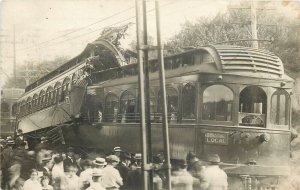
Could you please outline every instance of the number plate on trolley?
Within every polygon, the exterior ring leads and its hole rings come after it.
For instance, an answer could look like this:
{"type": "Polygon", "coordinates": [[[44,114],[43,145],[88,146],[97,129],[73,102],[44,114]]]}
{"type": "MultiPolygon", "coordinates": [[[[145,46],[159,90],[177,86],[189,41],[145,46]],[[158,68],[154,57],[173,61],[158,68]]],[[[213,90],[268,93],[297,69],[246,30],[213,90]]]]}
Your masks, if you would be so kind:
{"type": "Polygon", "coordinates": [[[228,145],[228,133],[220,132],[205,132],[205,143],[208,144],[227,145],[228,145]]]}

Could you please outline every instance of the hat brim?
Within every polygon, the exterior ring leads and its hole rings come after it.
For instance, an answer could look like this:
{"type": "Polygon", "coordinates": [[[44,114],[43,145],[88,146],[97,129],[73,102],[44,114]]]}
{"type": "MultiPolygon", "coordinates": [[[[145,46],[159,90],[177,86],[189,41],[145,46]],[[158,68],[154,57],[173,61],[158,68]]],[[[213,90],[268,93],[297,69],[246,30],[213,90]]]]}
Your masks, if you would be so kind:
{"type": "Polygon", "coordinates": [[[95,165],[103,166],[107,165],[107,162],[99,163],[95,160],[91,162],[95,165]]]}
{"type": "Polygon", "coordinates": [[[51,161],[52,158],[46,158],[42,159],[42,162],[46,162],[51,161]]]}
{"type": "Polygon", "coordinates": [[[113,152],[124,152],[120,149],[116,149],[118,150],[113,150],[113,152]]]}
{"type": "Polygon", "coordinates": [[[13,141],[7,141],[6,144],[15,144],[15,142],[13,141]]]}

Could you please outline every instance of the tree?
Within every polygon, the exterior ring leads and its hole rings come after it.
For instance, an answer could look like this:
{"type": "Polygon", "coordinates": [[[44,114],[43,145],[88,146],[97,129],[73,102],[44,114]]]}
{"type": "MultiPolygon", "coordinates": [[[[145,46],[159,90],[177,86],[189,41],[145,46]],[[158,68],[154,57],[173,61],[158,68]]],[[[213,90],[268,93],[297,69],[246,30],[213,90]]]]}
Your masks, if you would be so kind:
{"type": "MultiPolygon", "coordinates": [[[[195,23],[187,22],[182,25],[182,30],[167,42],[166,46],[169,51],[168,54],[174,54],[183,51],[183,47],[198,47],[210,44],[214,44],[234,40],[247,39],[251,39],[250,26],[250,13],[243,10],[235,10],[233,11],[219,14],[212,18],[199,18],[195,23]]],[[[266,15],[260,12],[258,19],[258,23],[263,23],[258,26],[258,39],[269,40],[267,41],[259,41],[259,48],[266,49],[274,53],[279,57],[280,57],[284,65],[285,71],[292,77],[296,79],[294,92],[300,92],[298,81],[300,81],[300,66],[299,62],[300,58],[300,33],[299,20],[288,18],[281,14],[276,12],[270,16],[271,15],[266,15]]],[[[300,125],[298,122],[300,117],[300,112],[295,110],[300,110],[300,97],[295,97],[293,104],[293,125],[300,125]]],[[[238,41],[230,44],[232,45],[251,46],[251,41],[238,41]]]]}
{"type": "MultiPolygon", "coordinates": [[[[149,60],[152,59],[156,59],[157,57],[157,51],[153,50],[149,50],[148,53],[149,60]]],[[[137,52],[136,50],[137,42],[138,41],[134,40],[129,44],[129,50],[134,51],[132,52],[137,52]]],[[[149,42],[147,42],[149,46],[154,46],[155,43],[154,40],[153,36],[148,36],[148,40],[147,41],[149,42]]]]}
{"type": "Polygon", "coordinates": [[[54,60],[50,61],[44,61],[40,62],[30,61],[25,62],[25,64],[21,65],[18,66],[16,75],[17,75],[17,81],[15,82],[13,77],[9,78],[6,82],[4,86],[6,88],[16,87],[17,88],[24,88],[29,84],[25,84],[28,83],[30,84],[35,81],[54,70],[63,64],[67,62],[68,59],[65,57],[56,57],[54,60]]]}
{"type": "MultiPolygon", "coordinates": [[[[187,22],[182,25],[181,31],[168,41],[166,45],[169,50],[169,54],[171,54],[183,51],[182,48],[191,46],[196,47],[230,41],[232,40],[251,39],[250,26],[249,27],[250,14],[244,10],[237,10],[230,12],[220,13],[213,18],[199,18],[195,23],[187,22]]],[[[269,41],[259,41],[260,48],[266,49],[274,53],[280,57],[288,70],[292,74],[296,74],[300,71],[300,67],[298,63],[300,59],[300,38],[298,21],[286,17],[275,12],[275,14],[271,16],[265,15],[262,13],[258,18],[258,23],[266,23],[264,24],[258,25],[258,38],[269,41]]],[[[251,46],[251,41],[238,41],[231,43],[232,45],[251,46]]]]}

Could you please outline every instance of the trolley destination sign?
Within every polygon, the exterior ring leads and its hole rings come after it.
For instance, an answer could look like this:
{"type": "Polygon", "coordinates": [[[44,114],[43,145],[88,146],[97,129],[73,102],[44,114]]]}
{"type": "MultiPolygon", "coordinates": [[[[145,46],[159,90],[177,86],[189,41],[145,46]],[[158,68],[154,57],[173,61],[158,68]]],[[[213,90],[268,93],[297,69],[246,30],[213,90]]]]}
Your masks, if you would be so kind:
{"type": "Polygon", "coordinates": [[[205,132],[205,143],[208,144],[213,144],[224,145],[228,145],[228,133],[220,132],[205,132]]]}

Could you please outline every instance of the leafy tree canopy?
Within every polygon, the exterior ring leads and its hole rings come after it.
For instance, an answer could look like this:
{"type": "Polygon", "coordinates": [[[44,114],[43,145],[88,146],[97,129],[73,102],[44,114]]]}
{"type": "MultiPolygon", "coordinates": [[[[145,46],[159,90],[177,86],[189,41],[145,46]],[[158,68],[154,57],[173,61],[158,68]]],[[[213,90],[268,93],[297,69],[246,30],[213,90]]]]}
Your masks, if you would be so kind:
{"type": "MultiPolygon", "coordinates": [[[[246,46],[251,47],[251,41],[242,41],[246,39],[251,40],[250,10],[233,10],[225,13],[220,13],[213,18],[200,18],[193,23],[188,21],[182,25],[181,31],[168,41],[166,45],[167,49],[169,49],[169,54],[181,52],[183,47],[197,47],[212,44],[218,44],[216,43],[246,46]]],[[[300,32],[299,21],[288,18],[276,12],[271,14],[267,14],[262,11],[257,13],[258,27],[257,25],[258,39],[267,41],[259,41],[259,48],[266,49],[274,53],[281,58],[287,70],[290,74],[295,75],[300,71],[300,65],[298,62],[300,59],[300,32]]]]}

